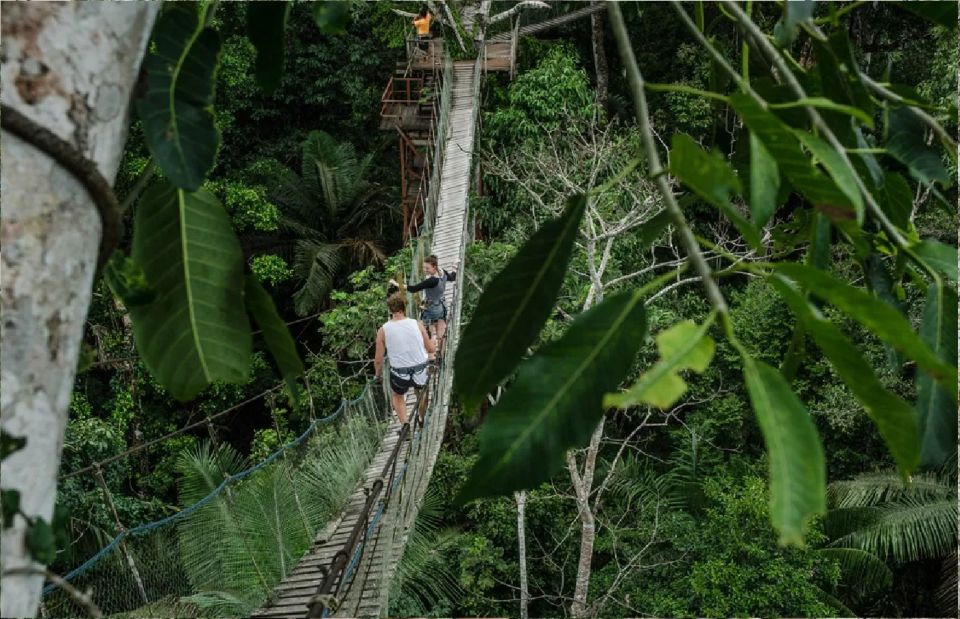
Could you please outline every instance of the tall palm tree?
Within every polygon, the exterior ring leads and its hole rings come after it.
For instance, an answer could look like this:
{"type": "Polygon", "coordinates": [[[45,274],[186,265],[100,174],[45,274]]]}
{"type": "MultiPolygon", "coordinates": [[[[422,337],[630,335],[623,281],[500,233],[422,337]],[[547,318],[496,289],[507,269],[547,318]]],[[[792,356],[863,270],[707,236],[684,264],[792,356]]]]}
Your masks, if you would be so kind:
{"type": "Polygon", "coordinates": [[[281,167],[271,196],[282,208],[281,230],[289,237],[288,244],[292,244],[294,273],[300,284],[293,298],[296,312],[301,315],[309,314],[318,308],[333,285],[336,277],[347,269],[382,263],[386,256],[383,240],[386,223],[396,215],[382,186],[370,180],[372,155],[359,156],[352,144],[338,142],[325,131],[310,132],[302,147],[302,167],[299,175],[289,168],[281,167]]]}
{"type": "Polygon", "coordinates": [[[836,550],[846,577],[853,571],[859,592],[875,590],[888,586],[893,577],[889,570],[877,569],[878,560],[897,566],[916,561],[935,559],[943,562],[938,597],[945,610],[957,610],[957,531],[958,513],[956,479],[945,473],[916,474],[906,486],[896,471],[862,474],[851,480],[835,482],[830,485],[828,494],[832,507],[824,521],[825,532],[832,541],[824,551],[836,550]]]}

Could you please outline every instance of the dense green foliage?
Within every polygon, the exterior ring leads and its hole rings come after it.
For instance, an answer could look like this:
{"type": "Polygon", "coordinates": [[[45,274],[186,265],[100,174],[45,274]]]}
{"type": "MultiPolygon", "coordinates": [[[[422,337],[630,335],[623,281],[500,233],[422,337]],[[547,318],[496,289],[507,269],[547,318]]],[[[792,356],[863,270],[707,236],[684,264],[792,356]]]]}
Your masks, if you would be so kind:
{"type": "MultiPolygon", "coordinates": [[[[955,610],[956,480],[954,464],[956,407],[956,159],[911,107],[886,102],[848,71],[852,66],[927,112],[956,135],[956,32],[887,4],[817,5],[812,16],[827,38],[812,36],[807,14],[783,18],[780,6],[754,2],[752,19],[790,54],[791,68],[853,162],[846,166],[758,53],[718,5],[684,6],[708,38],[769,105],[760,105],[717,64],[667,2],[621,7],[643,76],[657,147],[692,233],[696,234],[730,311],[721,313],[705,296],[645,158],[630,91],[609,25],[606,29],[611,91],[606,106],[595,99],[589,18],[522,42],[516,79],[490,73],[485,89],[477,153],[485,192],[470,197],[481,239],[468,248],[464,286],[464,330],[456,380],[461,397],[451,416],[424,510],[401,566],[391,614],[442,616],[518,616],[517,504],[506,492],[527,487],[525,528],[531,617],[569,614],[582,538],[575,483],[564,466],[567,449],[585,447],[598,421],[602,426],[591,505],[596,522],[586,615],[735,616],[935,615],[955,610]],[[609,247],[587,238],[630,222],[609,247]],[[885,228],[856,183],[866,186],[893,227],[885,228]],[[604,290],[591,289],[602,259],[604,290]]],[[[209,85],[216,131],[197,118],[214,150],[183,169],[172,168],[145,113],[172,114],[148,96],[135,119],[117,186],[120,197],[134,193],[133,234],[122,244],[136,264],[117,263],[95,292],[84,340],[92,364],[76,378],[61,472],[74,471],[236,406],[213,424],[214,438],[228,445],[215,455],[206,424],[116,460],[102,469],[120,520],[127,528],[170,514],[209,492],[213,460],[259,461],[360,390],[372,372],[372,341],[384,315],[385,280],[405,280],[412,255],[399,241],[396,136],[377,131],[380,94],[402,52],[402,22],[388,3],[350,4],[344,33],[336,34],[345,15],[298,4],[267,18],[288,23],[283,41],[247,37],[249,6],[222,2],[205,30],[202,15],[171,9],[164,20],[191,20],[198,44],[215,31],[221,52],[209,85]],[[231,259],[219,277],[255,287],[256,308],[239,295],[222,299],[225,333],[170,360],[162,352],[187,325],[162,331],[143,326],[191,282],[182,267],[173,285],[149,287],[180,261],[149,217],[167,211],[219,238],[231,259]],[[183,366],[195,385],[163,379],[183,366]],[[286,377],[291,400],[276,389],[286,377]]],[[[58,500],[70,515],[69,536],[52,567],[66,572],[93,554],[118,528],[92,475],[63,480],[58,500]]],[[[228,615],[247,613],[264,592],[249,572],[230,575],[221,562],[249,556],[276,572],[277,550],[265,542],[253,553],[232,539],[213,560],[196,554],[187,577],[226,594],[191,600],[193,606],[228,615]]],[[[257,511],[286,480],[275,475],[238,497],[257,530],[257,511]]],[[[213,506],[182,539],[209,539],[224,513],[213,506]]],[[[293,517],[283,521],[298,549],[307,542],[293,517]]],[[[310,515],[319,522],[337,508],[317,503],[310,515]]],[[[344,456],[341,479],[356,474],[344,456]]],[[[171,90],[162,74],[150,86],[171,90]]]]}

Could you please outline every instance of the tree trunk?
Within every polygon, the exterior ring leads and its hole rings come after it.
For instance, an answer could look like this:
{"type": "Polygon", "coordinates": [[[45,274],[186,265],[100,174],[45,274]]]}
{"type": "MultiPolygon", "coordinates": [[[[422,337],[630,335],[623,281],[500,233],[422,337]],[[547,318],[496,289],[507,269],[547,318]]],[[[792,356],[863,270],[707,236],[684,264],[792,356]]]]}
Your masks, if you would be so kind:
{"type": "Polygon", "coordinates": [[[573,600],[571,606],[571,615],[576,618],[586,617],[588,613],[587,599],[592,569],[592,557],[596,532],[595,518],[590,502],[596,459],[603,433],[603,424],[601,421],[592,436],[585,455],[584,471],[581,477],[577,470],[576,458],[572,452],[568,452],[567,461],[568,467],[574,487],[581,525],[581,540],[573,600]]]}
{"type": "MultiPolygon", "coordinates": [[[[2,217],[0,233],[3,278],[0,287],[2,358],[0,373],[0,425],[5,433],[26,438],[26,447],[2,461],[2,488],[20,491],[22,512],[50,521],[55,501],[57,477],[69,403],[96,263],[101,227],[98,211],[84,187],[54,161],[24,141],[4,132],[0,141],[2,164],[2,217]]],[[[96,163],[101,173],[112,182],[120,161],[128,125],[127,106],[159,3],[8,3],[3,8],[3,56],[0,72],[2,101],[63,138],[96,163]]],[[[0,616],[33,616],[37,611],[43,576],[31,573],[4,574],[0,603],[0,616]]],[[[0,549],[1,571],[37,569],[25,547],[26,522],[19,515],[12,527],[3,531],[0,549]]]]}
{"type": "MultiPolygon", "coordinates": [[[[608,96],[609,72],[608,64],[605,49],[605,36],[603,12],[599,11],[591,14],[592,48],[596,74],[596,83],[597,99],[602,108],[606,108],[608,96]]],[[[605,0],[593,0],[594,4],[605,0]]]]}
{"type": "Polygon", "coordinates": [[[528,579],[526,557],[525,526],[525,504],[527,496],[526,491],[514,492],[514,496],[517,507],[517,527],[519,560],[520,580],[520,615],[521,619],[528,619],[528,606],[529,602],[528,579]]]}

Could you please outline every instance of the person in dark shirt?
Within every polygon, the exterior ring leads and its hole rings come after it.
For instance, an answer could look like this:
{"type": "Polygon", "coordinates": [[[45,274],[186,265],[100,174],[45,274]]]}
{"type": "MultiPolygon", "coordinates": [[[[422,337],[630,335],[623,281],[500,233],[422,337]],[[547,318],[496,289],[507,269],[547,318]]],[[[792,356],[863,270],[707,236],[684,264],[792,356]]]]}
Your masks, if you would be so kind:
{"type": "MultiPolygon", "coordinates": [[[[419,318],[429,329],[433,324],[435,332],[437,350],[440,350],[445,332],[446,327],[447,309],[444,297],[446,283],[456,281],[457,270],[447,271],[439,268],[436,255],[430,255],[424,259],[423,268],[427,276],[424,280],[416,284],[406,286],[406,290],[411,293],[423,292],[425,302],[419,318]]],[[[399,284],[394,280],[390,280],[391,287],[395,286],[399,289],[399,284]]]]}

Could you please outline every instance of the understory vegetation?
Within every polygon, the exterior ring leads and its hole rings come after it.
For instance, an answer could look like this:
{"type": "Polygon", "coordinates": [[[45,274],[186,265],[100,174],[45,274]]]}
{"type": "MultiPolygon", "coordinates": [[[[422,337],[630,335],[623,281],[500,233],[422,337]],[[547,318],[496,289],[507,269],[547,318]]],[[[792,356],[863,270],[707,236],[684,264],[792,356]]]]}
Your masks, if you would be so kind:
{"type": "MultiPolygon", "coordinates": [[[[619,57],[611,11],[600,12],[600,41],[589,17],[519,41],[517,71],[486,74],[474,159],[480,173],[468,200],[476,220],[462,275],[464,341],[503,269],[545,230],[581,208],[548,312],[491,388],[457,393],[428,492],[390,594],[389,616],[711,616],[953,616],[957,607],[956,399],[942,387],[956,374],[957,149],[956,4],[952,23],[885,3],[811,3],[808,15],[794,16],[780,3],[739,3],[808,91],[804,106],[796,103],[781,68],[720,3],[624,3],[618,10],[646,85],[650,132],[638,121],[628,68],[619,57]],[[531,425],[545,444],[506,449],[498,439],[521,433],[498,425],[508,412],[540,410],[517,393],[558,378],[537,364],[583,322],[629,297],[641,319],[612,334],[628,350],[615,375],[590,406],[531,425]],[[889,310],[931,347],[929,360],[881,333],[869,319],[821,294],[834,281],[889,310]],[[768,402],[770,410],[800,410],[799,417],[762,418],[747,367],[776,373],[787,394],[768,402]],[[725,305],[720,312],[689,255],[682,227],[666,215],[675,199],[725,305]],[[819,112],[853,162],[843,167],[808,116],[806,105],[819,112]],[[792,138],[799,164],[756,137],[771,125],[792,138]],[[848,377],[837,356],[863,371],[880,404],[848,377]],[[874,193],[888,228],[861,197],[859,182],[874,193]],[[901,402],[912,431],[889,419],[901,402]],[[813,204],[810,194],[821,188],[838,201],[813,204]],[[655,166],[644,152],[650,139],[664,164],[655,166]],[[645,384],[651,370],[673,359],[676,364],[645,384]],[[864,85],[870,78],[901,102],[864,85]],[[770,445],[784,435],[789,457],[770,445]],[[770,104],[754,110],[748,91],[770,104]],[[803,281],[805,269],[831,276],[803,281]],[[914,108],[944,129],[940,136],[914,108]],[[690,348],[677,360],[677,340],[690,348]],[[732,76],[710,50],[729,61],[732,76]]],[[[149,370],[135,344],[130,312],[101,280],[94,291],[63,449],[62,475],[114,457],[101,473],[66,477],[57,491],[67,533],[50,568],[63,574],[83,563],[119,531],[170,516],[214,491],[224,478],[268,457],[364,390],[373,373],[373,347],[389,278],[406,281],[412,254],[401,233],[399,150],[396,132],[380,130],[380,94],[405,52],[394,3],[354,3],[343,34],[320,32],[307,5],[294,3],[287,23],[285,72],[277,89],[266,95],[254,80],[256,51],[245,33],[246,3],[221,3],[212,19],[223,38],[214,105],[222,142],[204,187],[221,202],[241,245],[244,264],[273,300],[303,360],[303,381],[291,396],[268,351],[255,344],[246,381],[215,381],[185,405],[149,370]],[[213,415],[217,418],[173,439],[155,440],[213,415]],[[103,509],[106,487],[116,510],[103,509]]],[[[347,497],[375,447],[377,421],[316,436],[316,455],[291,474],[281,466],[207,505],[171,536],[194,594],[144,613],[245,616],[267,596],[261,570],[275,583],[347,497]],[[274,504],[277,486],[301,487],[309,502],[274,504]],[[226,540],[218,530],[248,532],[226,540]]],[[[116,185],[120,198],[160,186],[142,124],[135,119],[116,185]]]]}

